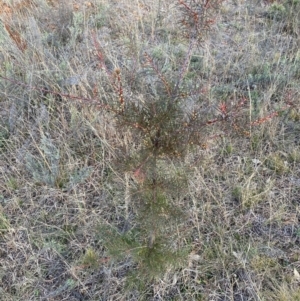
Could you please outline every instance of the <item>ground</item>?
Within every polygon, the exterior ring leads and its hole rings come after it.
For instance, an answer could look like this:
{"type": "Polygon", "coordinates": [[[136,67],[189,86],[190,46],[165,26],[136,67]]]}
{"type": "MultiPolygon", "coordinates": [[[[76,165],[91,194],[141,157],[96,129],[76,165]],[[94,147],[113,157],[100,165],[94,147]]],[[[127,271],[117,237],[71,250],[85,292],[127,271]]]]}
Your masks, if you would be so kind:
{"type": "Polygon", "coordinates": [[[299,109],[300,87],[300,0],[277,1],[226,1],[210,16],[207,31],[189,56],[188,32],[181,20],[180,1],[125,1],[63,1],[29,0],[25,1],[0,1],[0,104],[0,290],[1,300],[202,300],[217,301],[300,300],[300,228],[299,224],[300,178],[299,109]],[[179,267],[169,269],[141,290],[126,287],[129,272],[139,268],[128,255],[118,260],[108,252],[99,231],[100,225],[107,224],[127,232],[129,217],[135,219],[130,210],[134,198],[130,192],[132,187],[139,187],[146,177],[140,166],[125,171],[116,164],[127,154],[132,154],[148,141],[136,141],[130,127],[120,127],[114,110],[106,104],[123,102],[144,103],[167,87],[164,81],[175,82],[187,57],[189,66],[184,73],[182,103],[188,117],[194,110],[203,118],[200,137],[201,143],[190,144],[185,159],[163,162],[161,169],[172,172],[175,165],[188,175],[187,183],[177,200],[180,207],[185,209],[185,221],[179,226],[178,244],[188,248],[187,261],[179,267]],[[160,71],[146,77],[144,69],[151,59],[160,71]]]}

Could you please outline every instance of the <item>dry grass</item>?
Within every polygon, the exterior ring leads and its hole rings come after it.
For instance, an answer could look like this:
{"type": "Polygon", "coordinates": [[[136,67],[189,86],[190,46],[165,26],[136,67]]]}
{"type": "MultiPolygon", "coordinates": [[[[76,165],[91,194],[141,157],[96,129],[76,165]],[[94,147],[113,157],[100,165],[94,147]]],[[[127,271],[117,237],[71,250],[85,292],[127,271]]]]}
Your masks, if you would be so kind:
{"type": "MultiPolygon", "coordinates": [[[[158,62],[170,81],[185,58],[187,46],[178,22],[177,1],[107,1],[59,1],[34,0],[30,1],[1,1],[0,46],[0,104],[0,295],[2,301],[25,300],[183,300],[237,301],[299,300],[300,244],[299,212],[300,186],[299,102],[300,88],[300,16],[295,8],[291,13],[287,8],[292,5],[299,9],[299,1],[225,1],[217,21],[199,49],[193,54],[184,85],[200,90],[207,105],[198,112],[214,117],[219,104],[225,101],[228,106],[238,98],[245,97],[252,104],[243,111],[253,122],[285,107],[284,111],[257,125],[246,124],[245,129],[233,130],[232,134],[219,138],[220,128],[210,125],[203,137],[204,148],[193,147],[182,164],[189,169],[189,185],[180,200],[186,210],[188,235],[181,238],[181,243],[191,247],[188,263],[180,269],[172,270],[141,292],[125,289],[127,272],[134,268],[128,258],[121,261],[112,260],[97,232],[100,221],[124,230],[131,213],[129,187],[139,181],[137,169],[121,174],[114,164],[122,152],[128,153],[139,147],[128,130],[120,132],[112,113],[101,107],[114,93],[103,66],[99,66],[98,50],[105,55],[103,59],[108,70],[120,69],[122,78],[137,80],[133,75],[142,69],[145,51],[158,62]],[[80,99],[61,96],[49,91],[73,95],[80,99]]],[[[124,94],[135,100],[147,101],[147,94],[131,94],[138,83],[132,82],[131,92],[124,85],[124,94]]],[[[153,78],[149,77],[149,93],[153,93],[153,78]]]]}

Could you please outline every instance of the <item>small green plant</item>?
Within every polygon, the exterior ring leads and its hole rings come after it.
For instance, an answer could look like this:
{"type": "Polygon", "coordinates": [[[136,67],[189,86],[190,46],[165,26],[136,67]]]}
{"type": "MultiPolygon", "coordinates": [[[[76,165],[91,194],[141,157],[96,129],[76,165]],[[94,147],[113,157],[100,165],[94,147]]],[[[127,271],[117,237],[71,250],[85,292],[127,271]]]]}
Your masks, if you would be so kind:
{"type": "Polygon", "coordinates": [[[6,148],[9,137],[9,132],[6,128],[2,128],[0,131],[0,153],[6,149],[4,148],[6,148]]]}
{"type": "Polygon", "coordinates": [[[286,10],[283,4],[273,3],[275,4],[272,4],[269,10],[270,15],[274,18],[281,18],[286,12],[286,10]]]}
{"type": "Polygon", "coordinates": [[[96,268],[97,266],[98,260],[99,262],[99,257],[95,251],[94,249],[88,248],[82,258],[82,260],[81,260],[83,265],[86,266],[93,268],[96,268]]]}
{"type": "Polygon", "coordinates": [[[283,174],[289,171],[289,169],[288,162],[278,153],[273,153],[275,154],[270,154],[265,163],[267,167],[279,174],[283,174]]]}
{"type": "Polygon", "coordinates": [[[6,184],[10,189],[15,190],[18,188],[18,183],[16,179],[12,177],[10,178],[9,178],[6,184]]]}
{"type": "MultiPolygon", "coordinates": [[[[4,214],[0,211],[0,234],[2,234],[8,230],[9,228],[9,222],[4,214]]],[[[1,206],[0,208],[1,210],[1,206]]]]}
{"type": "Polygon", "coordinates": [[[300,154],[298,149],[293,149],[288,155],[288,162],[291,163],[299,163],[300,161],[300,154]]]}
{"type": "Polygon", "coordinates": [[[276,259],[277,258],[273,258],[263,255],[258,255],[254,257],[251,260],[250,264],[252,269],[255,271],[260,273],[265,271],[267,270],[274,269],[278,268],[278,264],[279,265],[276,259]]]}
{"type": "Polygon", "coordinates": [[[233,200],[239,203],[242,202],[243,198],[243,194],[242,190],[243,188],[239,186],[235,187],[234,187],[232,191],[232,196],[233,200]]]}

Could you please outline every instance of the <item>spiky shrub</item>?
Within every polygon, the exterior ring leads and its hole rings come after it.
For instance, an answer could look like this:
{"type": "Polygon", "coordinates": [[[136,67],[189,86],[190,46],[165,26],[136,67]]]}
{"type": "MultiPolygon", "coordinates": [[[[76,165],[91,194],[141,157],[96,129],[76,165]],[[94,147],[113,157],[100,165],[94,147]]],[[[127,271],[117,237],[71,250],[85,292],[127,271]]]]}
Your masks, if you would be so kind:
{"type": "Polygon", "coordinates": [[[191,130],[197,123],[195,116],[190,116],[185,113],[183,108],[180,104],[180,98],[174,95],[169,85],[165,82],[165,92],[157,97],[148,97],[147,102],[141,103],[125,100],[114,107],[117,119],[117,128],[123,131],[129,130],[138,149],[126,151],[120,150],[118,157],[114,165],[121,173],[130,172],[135,181],[131,188],[131,202],[130,206],[134,215],[135,225],[125,233],[120,233],[114,229],[105,228],[105,233],[101,236],[109,239],[106,244],[112,254],[117,255],[121,253],[130,255],[137,264],[139,273],[137,279],[150,280],[161,274],[170,266],[180,262],[184,249],[180,244],[179,239],[176,234],[178,230],[184,231],[184,214],[180,204],[182,196],[186,193],[187,183],[186,172],[181,168],[180,163],[185,157],[189,144],[201,141],[196,139],[197,133],[191,130]],[[173,168],[168,165],[172,162],[173,168]]]}
{"type": "Polygon", "coordinates": [[[184,110],[180,105],[179,99],[171,95],[162,95],[156,99],[150,99],[142,105],[137,103],[127,103],[118,109],[121,111],[117,114],[117,128],[129,129],[135,142],[139,147],[137,151],[130,151],[130,153],[120,153],[115,166],[121,172],[131,172],[136,182],[131,189],[131,206],[135,216],[136,226],[122,235],[113,231],[109,231],[107,246],[113,252],[119,249],[125,254],[130,253],[138,264],[139,270],[150,278],[154,277],[166,270],[168,265],[177,261],[181,256],[180,247],[175,233],[180,229],[184,232],[184,225],[180,221],[184,216],[179,204],[187,188],[187,181],[185,171],[180,169],[180,163],[185,157],[189,144],[196,141],[196,133],[191,132],[191,127],[195,125],[197,119],[190,116],[185,116],[184,110]],[[168,165],[173,162],[173,171],[168,165]],[[184,127],[183,119],[187,119],[184,127]]]}
{"type": "Polygon", "coordinates": [[[189,64],[195,47],[200,45],[213,21],[222,1],[178,1],[178,9],[183,37],[189,42],[184,58],[178,58],[176,71],[162,71],[158,63],[146,52],[143,57],[140,70],[133,77],[119,69],[110,72],[106,66],[103,53],[98,42],[94,40],[98,53],[100,64],[108,76],[112,92],[112,98],[106,99],[104,105],[115,115],[117,131],[124,133],[129,131],[136,148],[127,150],[120,148],[114,164],[114,169],[121,173],[130,173],[135,182],[130,185],[130,201],[131,220],[127,221],[130,225],[125,231],[121,231],[103,222],[99,229],[101,238],[112,256],[119,258],[127,257],[131,258],[136,268],[130,274],[129,279],[135,279],[133,283],[141,288],[150,281],[162,275],[168,268],[179,266],[187,258],[188,246],[184,245],[184,238],[186,234],[186,224],[188,220],[185,197],[188,193],[188,168],[184,167],[184,162],[189,150],[203,144],[206,128],[221,121],[225,121],[226,109],[225,103],[221,108],[221,114],[213,120],[209,120],[210,115],[204,116],[197,113],[197,106],[204,102],[199,91],[190,92],[186,80],[189,64]],[[189,107],[185,104],[186,97],[192,94],[197,95],[198,100],[189,107]],[[139,95],[138,99],[131,95],[139,95]],[[127,95],[124,91],[132,92],[127,95]]]}

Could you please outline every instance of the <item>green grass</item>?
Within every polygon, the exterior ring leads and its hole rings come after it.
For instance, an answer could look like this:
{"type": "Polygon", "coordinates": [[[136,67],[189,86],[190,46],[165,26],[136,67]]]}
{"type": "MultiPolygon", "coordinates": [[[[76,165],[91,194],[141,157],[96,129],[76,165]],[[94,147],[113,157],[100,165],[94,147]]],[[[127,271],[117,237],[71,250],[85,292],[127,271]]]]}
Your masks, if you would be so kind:
{"type": "MultiPolygon", "coordinates": [[[[270,4],[254,1],[224,1],[220,11],[214,9],[207,18],[214,20],[199,38],[194,48],[190,50],[187,25],[180,22],[182,14],[175,0],[159,1],[77,1],[75,6],[67,1],[22,1],[13,9],[12,18],[1,12],[0,39],[0,288],[1,300],[224,300],[299,301],[299,209],[300,175],[299,138],[300,2],[295,0],[280,1],[270,4]],[[165,100],[172,99],[167,90],[173,90],[180,77],[180,95],[167,111],[165,100]],[[157,124],[162,125],[161,137],[157,135],[157,124]],[[231,115],[226,117],[222,111],[225,105],[231,115]],[[123,96],[125,111],[120,105],[123,96]]],[[[8,5],[13,1],[0,1],[0,10],[8,5]]]]}

